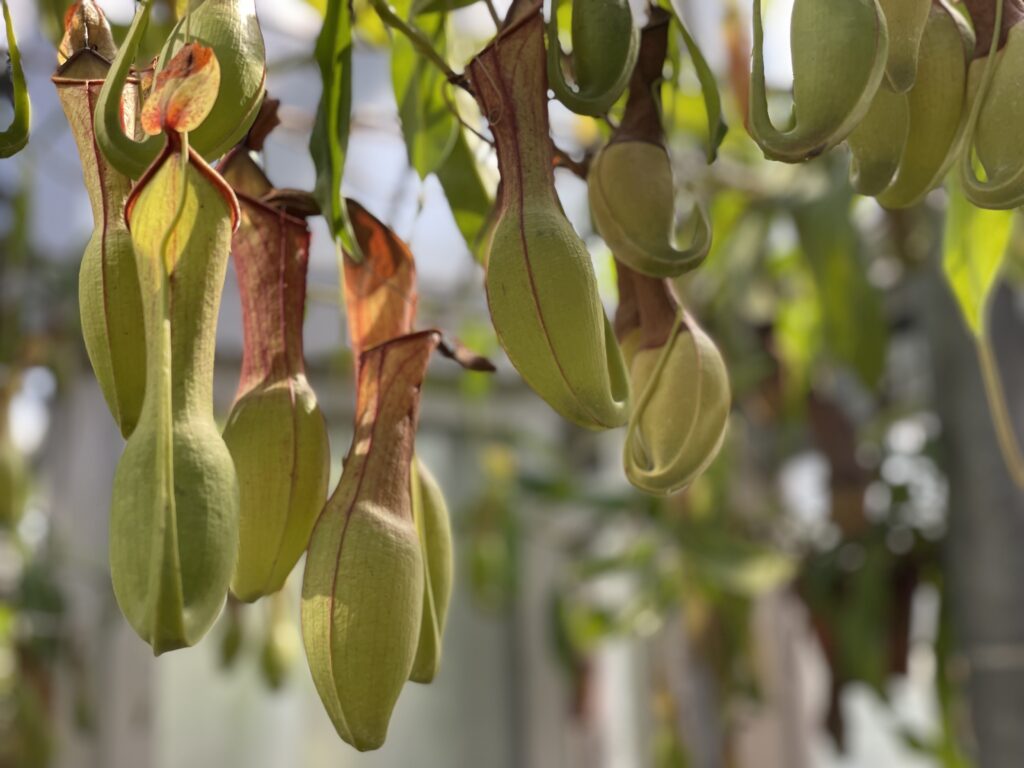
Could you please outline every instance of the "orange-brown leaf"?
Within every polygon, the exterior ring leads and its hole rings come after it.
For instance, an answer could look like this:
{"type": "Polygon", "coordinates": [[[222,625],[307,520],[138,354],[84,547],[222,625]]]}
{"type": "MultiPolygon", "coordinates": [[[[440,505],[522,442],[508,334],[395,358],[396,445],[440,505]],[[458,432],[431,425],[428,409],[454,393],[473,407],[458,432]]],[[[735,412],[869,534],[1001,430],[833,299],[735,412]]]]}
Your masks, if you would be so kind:
{"type": "Polygon", "coordinates": [[[68,8],[64,20],[64,36],[58,48],[58,63],[63,64],[75,54],[83,50],[90,50],[99,55],[108,62],[112,62],[117,53],[109,24],[101,8],[92,0],[81,0],[68,8]]]}
{"type": "Polygon", "coordinates": [[[232,249],[243,309],[244,351],[239,396],[263,382],[284,378],[305,372],[302,334],[306,295],[306,279],[310,241],[310,233],[306,222],[237,191],[242,216],[240,226],[234,235],[232,249]]]}
{"type": "Polygon", "coordinates": [[[144,131],[149,135],[156,135],[166,131],[183,133],[197,129],[209,114],[218,96],[220,84],[220,67],[213,49],[197,43],[191,43],[184,46],[156,77],[154,86],[144,105],[141,118],[144,131]]]}
{"type": "Polygon", "coordinates": [[[353,354],[358,362],[363,351],[412,332],[414,327],[418,299],[414,259],[407,245],[389,228],[358,204],[348,200],[348,211],[365,260],[357,263],[346,255],[344,259],[344,294],[353,354]]]}

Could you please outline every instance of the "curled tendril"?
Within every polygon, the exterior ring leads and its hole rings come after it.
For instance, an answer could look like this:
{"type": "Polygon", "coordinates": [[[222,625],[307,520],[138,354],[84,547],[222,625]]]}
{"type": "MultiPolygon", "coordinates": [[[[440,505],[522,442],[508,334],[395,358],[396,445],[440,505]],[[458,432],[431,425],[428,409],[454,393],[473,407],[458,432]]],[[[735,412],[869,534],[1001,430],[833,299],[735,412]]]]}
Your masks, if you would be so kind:
{"type": "MultiPolygon", "coordinates": [[[[191,144],[203,158],[217,158],[243,138],[257,116],[264,95],[266,70],[263,40],[251,0],[206,0],[193,8],[179,21],[166,42],[157,62],[156,75],[160,74],[185,45],[193,40],[213,49],[223,73],[224,88],[220,88],[209,117],[192,131],[191,144]]],[[[125,83],[131,75],[155,0],[145,0],[134,19],[97,101],[96,110],[97,139],[102,152],[116,169],[134,179],[139,178],[158,156],[165,143],[163,137],[155,136],[136,142],[122,124],[121,100],[125,83]]]]}
{"type": "Polygon", "coordinates": [[[917,203],[941,182],[959,155],[967,123],[967,75],[971,52],[975,43],[973,32],[962,17],[942,1],[933,6],[920,47],[918,70],[914,87],[905,97],[908,103],[909,121],[908,137],[895,178],[885,191],[877,196],[879,203],[888,208],[906,208],[917,203]]]}

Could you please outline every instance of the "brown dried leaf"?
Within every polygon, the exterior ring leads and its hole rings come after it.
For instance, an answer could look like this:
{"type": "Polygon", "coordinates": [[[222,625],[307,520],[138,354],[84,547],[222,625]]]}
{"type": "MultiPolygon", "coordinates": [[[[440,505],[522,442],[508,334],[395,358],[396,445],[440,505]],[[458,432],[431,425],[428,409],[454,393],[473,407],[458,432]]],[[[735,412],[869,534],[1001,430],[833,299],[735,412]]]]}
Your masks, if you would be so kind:
{"type": "Polygon", "coordinates": [[[414,259],[407,245],[390,229],[357,203],[349,199],[348,204],[349,215],[364,258],[363,262],[356,262],[346,254],[344,260],[344,294],[353,354],[358,362],[364,351],[395,338],[413,333],[418,300],[414,259]]]}
{"type": "Polygon", "coordinates": [[[93,0],[81,0],[68,8],[64,20],[64,36],[58,48],[58,63],[63,64],[81,50],[90,50],[99,55],[108,62],[112,62],[117,53],[110,27],[102,10],[93,0]]]}
{"type": "Polygon", "coordinates": [[[219,93],[220,83],[220,67],[213,49],[197,43],[189,43],[182,48],[156,77],[155,84],[144,105],[141,118],[143,129],[147,135],[157,135],[166,131],[183,133],[194,130],[202,124],[212,109],[219,93]]]}

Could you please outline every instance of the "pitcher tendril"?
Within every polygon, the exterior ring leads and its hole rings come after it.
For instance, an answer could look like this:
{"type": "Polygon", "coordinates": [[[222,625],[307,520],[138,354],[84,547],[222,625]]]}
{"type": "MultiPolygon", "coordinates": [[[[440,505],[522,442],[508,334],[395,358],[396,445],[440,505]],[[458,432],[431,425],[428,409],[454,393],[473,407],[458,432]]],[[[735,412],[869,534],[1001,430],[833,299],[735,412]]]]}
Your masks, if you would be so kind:
{"type": "Polygon", "coordinates": [[[563,69],[558,17],[559,0],[554,0],[551,4],[548,28],[548,75],[549,83],[556,96],[566,107],[579,114],[598,116],[606,113],[624,92],[636,65],[640,36],[634,22],[628,0],[572,0],[572,51],[571,58],[575,87],[567,82],[563,69]]]}
{"type": "Polygon", "coordinates": [[[447,62],[436,50],[427,36],[418,28],[403,19],[390,4],[387,0],[368,0],[383,23],[407,38],[417,51],[425,57],[431,64],[439,69],[452,84],[468,89],[468,82],[465,75],[455,72],[447,62]]]}
{"type": "Polygon", "coordinates": [[[969,114],[967,80],[974,35],[966,19],[941,0],[930,5],[919,34],[915,32],[916,46],[913,58],[905,51],[905,60],[898,64],[904,74],[905,91],[898,90],[889,79],[879,87],[869,110],[848,140],[851,153],[850,177],[853,187],[862,194],[874,196],[882,206],[893,209],[913,206],[940,184],[961,151],[969,114]]]}

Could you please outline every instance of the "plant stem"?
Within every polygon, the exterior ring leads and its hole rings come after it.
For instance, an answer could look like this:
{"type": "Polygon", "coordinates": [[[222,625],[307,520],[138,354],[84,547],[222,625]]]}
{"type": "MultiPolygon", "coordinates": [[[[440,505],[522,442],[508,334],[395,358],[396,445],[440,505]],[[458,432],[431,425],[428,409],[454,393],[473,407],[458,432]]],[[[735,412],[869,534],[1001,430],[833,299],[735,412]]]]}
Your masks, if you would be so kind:
{"type": "Polygon", "coordinates": [[[456,73],[436,50],[423,32],[419,29],[400,17],[393,7],[385,0],[370,0],[370,3],[383,23],[406,37],[417,51],[424,56],[444,73],[449,82],[469,90],[468,84],[465,75],[456,73]]]}
{"type": "Polygon", "coordinates": [[[494,140],[486,136],[464,119],[460,113],[457,105],[452,99],[447,91],[442,89],[442,96],[448,109],[459,123],[467,130],[483,142],[489,145],[493,148],[494,144],[494,140]]]}
{"type": "Polygon", "coordinates": [[[1024,454],[1015,434],[1012,419],[1006,399],[1005,391],[994,351],[989,339],[986,335],[975,340],[987,399],[1000,450],[1009,473],[1015,484],[1024,491],[1024,454]]]}
{"type": "Polygon", "coordinates": [[[1024,19],[1024,0],[965,0],[964,4],[968,11],[975,28],[976,40],[974,58],[982,58],[989,54],[997,20],[997,11],[1000,1],[1004,4],[999,47],[1000,49],[1005,43],[1009,29],[1024,19]]]}
{"type": "Polygon", "coordinates": [[[485,0],[485,4],[490,15],[495,25],[496,29],[500,30],[501,26],[501,19],[492,0],[485,0]]]}
{"type": "Polygon", "coordinates": [[[575,160],[567,153],[556,145],[552,144],[554,156],[554,165],[569,170],[585,182],[587,179],[592,159],[592,154],[585,155],[583,159],[579,161],[575,160]]]}

